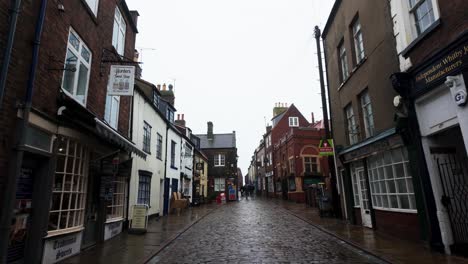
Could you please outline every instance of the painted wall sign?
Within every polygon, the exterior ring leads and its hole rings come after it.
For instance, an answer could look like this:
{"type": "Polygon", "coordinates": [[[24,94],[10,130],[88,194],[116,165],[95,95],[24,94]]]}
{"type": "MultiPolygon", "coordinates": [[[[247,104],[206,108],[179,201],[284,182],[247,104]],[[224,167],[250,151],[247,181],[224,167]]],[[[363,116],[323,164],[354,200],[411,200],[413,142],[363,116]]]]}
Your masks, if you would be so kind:
{"type": "Polygon", "coordinates": [[[134,83],[135,75],[135,66],[119,65],[111,65],[110,76],[108,88],[108,95],[123,96],[133,96],[134,83]]]}
{"type": "Polygon", "coordinates": [[[452,75],[456,75],[455,73],[460,71],[464,67],[468,66],[468,40],[464,40],[462,43],[451,49],[447,52],[443,53],[436,58],[431,64],[425,67],[421,70],[415,73],[415,92],[419,92],[432,84],[442,80],[447,76],[452,75]]]}
{"type": "Polygon", "coordinates": [[[53,238],[46,240],[44,247],[44,251],[42,263],[45,264],[60,262],[59,261],[74,255],[80,252],[82,236],[82,232],[78,232],[69,235],[53,238]]]}
{"type": "Polygon", "coordinates": [[[334,154],[333,143],[333,139],[329,139],[325,140],[321,140],[318,147],[319,151],[319,155],[324,156],[333,156],[334,154]]]}
{"type": "Polygon", "coordinates": [[[124,221],[116,221],[118,222],[114,222],[105,224],[104,240],[107,240],[121,233],[122,231],[122,222],[124,221]]]}

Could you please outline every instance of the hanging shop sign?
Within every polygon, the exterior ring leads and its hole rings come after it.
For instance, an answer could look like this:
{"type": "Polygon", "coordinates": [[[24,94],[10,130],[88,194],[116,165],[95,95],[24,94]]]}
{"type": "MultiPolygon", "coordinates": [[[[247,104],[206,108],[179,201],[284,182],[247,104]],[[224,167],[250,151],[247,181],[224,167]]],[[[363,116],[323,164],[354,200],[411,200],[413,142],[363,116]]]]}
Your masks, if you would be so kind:
{"type": "Polygon", "coordinates": [[[327,139],[325,140],[321,140],[319,145],[318,147],[319,151],[319,155],[324,156],[333,156],[334,154],[333,143],[333,139],[327,139]]]}
{"type": "Polygon", "coordinates": [[[117,96],[133,96],[134,83],[135,75],[135,66],[121,65],[112,65],[110,72],[110,77],[107,94],[117,96]]]}
{"type": "Polygon", "coordinates": [[[198,162],[200,163],[196,163],[196,170],[201,171],[205,170],[204,169],[204,163],[202,162],[198,162]]]}

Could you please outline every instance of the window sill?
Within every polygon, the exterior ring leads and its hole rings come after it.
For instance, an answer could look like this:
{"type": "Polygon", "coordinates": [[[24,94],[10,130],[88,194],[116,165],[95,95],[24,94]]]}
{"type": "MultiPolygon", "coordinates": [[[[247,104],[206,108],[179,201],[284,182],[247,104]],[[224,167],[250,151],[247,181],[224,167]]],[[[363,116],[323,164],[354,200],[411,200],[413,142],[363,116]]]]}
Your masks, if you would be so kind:
{"type": "Polygon", "coordinates": [[[416,214],[418,213],[417,210],[413,209],[403,209],[387,208],[377,207],[373,207],[374,210],[385,211],[393,212],[404,213],[416,214]]]}
{"type": "Polygon", "coordinates": [[[431,26],[430,26],[422,33],[413,40],[401,53],[401,54],[404,58],[408,58],[408,53],[410,53],[418,44],[422,42],[422,40],[432,33],[441,23],[439,18],[433,22],[431,26]]]}
{"type": "Polygon", "coordinates": [[[171,169],[178,170],[178,168],[173,166],[170,166],[171,169]]]}
{"type": "Polygon", "coordinates": [[[214,165],[214,167],[225,167],[225,165],[214,165]]]}
{"type": "Polygon", "coordinates": [[[142,151],[149,155],[151,155],[151,152],[149,151],[144,150],[142,151]]]}
{"type": "Polygon", "coordinates": [[[117,217],[119,218],[115,218],[107,219],[105,223],[106,224],[117,222],[122,221],[125,219],[122,217],[117,217]]]}
{"type": "Polygon", "coordinates": [[[52,231],[48,231],[47,236],[45,236],[46,239],[49,238],[62,235],[74,233],[79,232],[85,229],[84,228],[83,226],[79,226],[81,227],[76,227],[65,229],[52,231]]]}
{"type": "Polygon", "coordinates": [[[160,157],[155,157],[159,160],[162,161],[162,158],[160,157]]]}

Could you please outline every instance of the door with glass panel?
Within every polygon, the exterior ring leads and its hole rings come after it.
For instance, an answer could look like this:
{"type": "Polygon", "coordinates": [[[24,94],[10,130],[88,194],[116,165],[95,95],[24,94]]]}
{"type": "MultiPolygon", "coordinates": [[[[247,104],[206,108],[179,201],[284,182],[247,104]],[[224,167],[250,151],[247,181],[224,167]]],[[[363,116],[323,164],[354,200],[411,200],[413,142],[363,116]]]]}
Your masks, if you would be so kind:
{"type": "Polygon", "coordinates": [[[362,225],[367,227],[372,228],[372,224],[370,208],[369,199],[367,193],[367,183],[364,175],[364,171],[363,167],[358,167],[353,169],[352,173],[353,187],[355,206],[359,206],[360,208],[362,223],[362,225]]]}

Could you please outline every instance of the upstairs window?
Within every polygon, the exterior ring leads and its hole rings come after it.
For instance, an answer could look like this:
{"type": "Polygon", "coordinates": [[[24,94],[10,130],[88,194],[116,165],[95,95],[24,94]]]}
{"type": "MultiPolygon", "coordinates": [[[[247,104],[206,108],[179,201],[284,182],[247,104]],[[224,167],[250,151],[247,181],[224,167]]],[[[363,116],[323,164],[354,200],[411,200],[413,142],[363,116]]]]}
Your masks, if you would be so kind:
{"type": "Polygon", "coordinates": [[[409,0],[410,10],[410,14],[412,14],[416,29],[417,34],[418,36],[426,30],[435,20],[434,12],[432,4],[432,0],[409,0]]]}
{"type": "Polygon", "coordinates": [[[214,166],[216,167],[220,167],[225,166],[225,155],[223,154],[215,154],[214,159],[214,166]]]}
{"type": "Polygon", "coordinates": [[[368,92],[369,91],[364,91],[360,97],[361,104],[364,122],[366,137],[370,137],[374,135],[375,133],[375,129],[373,117],[373,113],[370,98],[368,92]]]}
{"type": "Polygon", "coordinates": [[[348,68],[346,50],[344,45],[344,41],[342,41],[342,42],[338,48],[339,54],[339,62],[341,77],[341,82],[343,82],[347,79],[349,75],[348,68]]]}
{"type": "Polygon", "coordinates": [[[170,121],[168,122],[174,123],[174,113],[171,109],[167,108],[166,113],[166,118],[170,121]]]}
{"type": "Polygon", "coordinates": [[[88,89],[92,55],[89,49],[74,30],[70,29],[67,48],[65,63],[63,74],[62,87],[65,92],[76,100],[82,105],[86,105],[86,100],[88,89]]]}
{"type": "Polygon", "coordinates": [[[100,0],[86,0],[86,2],[89,7],[95,16],[97,16],[99,1],[100,0]]]}
{"type": "Polygon", "coordinates": [[[150,153],[151,145],[151,127],[148,123],[144,122],[143,131],[143,151],[150,153]]]}
{"type": "Polygon", "coordinates": [[[125,40],[126,28],[126,24],[125,20],[120,11],[118,7],[117,6],[115,10],[113,31],[112,44],[115,48],[119,55],[124,56],[125,40]]]}
{"type": "Polygon", "coordinates": [[[175,165],[176,149],[176,142],[172,141],[171,142],[171,157],[170,164],[171,168],[176,168],[175,165]]]}
{"type": "Polygon", "coordinates": [[[156,107],[157,108],[159,109],[159,105],[160,99],[156,91],[153,91],[153,103],[156,107]]]}
{"type": "Polygon", "coordinates": [[[358,19],[356,19],[356,20],[352,26],[353,35],[353,39],[355,51],[356,60],[356,64],[360,63],[364,58],[365,54],[364,52],[363,37],[360,23],[358,19]]]}
{"type": "Polygon", "coordinates": [[[162,146],[163,142],[162,137],[158,132],[157,134],[157,138],[156,153],[156,157],[161,160],[162,160],[162,146]]]}
{"type": "Polygon", "coordinates": [[[120,100],[120,96],[111,96],[107,95],[106,97],[105,112],[104,118],[105,120],[112,128],[117,129],[118,125],[119,110],[120,100]]]}
{"type": "Polygon", "coordinates": [[[346,119],[347,121],[347,127],[348,137],[350,145],[352,145],[358,142],[358,131],[355,118],[354,112],[351,104],[345,108],[346,119]]]}
{"type": "Polygon", "coordinates": [[[298,117],[289,117],[289,126],[292,127],[298,127],[299,125],[298,117]]]}
{"type": "Polygon", "coordinates": [[[318,162],[317,157],[304,157],[304,172],[307,173],[318,173],[319,171],[318,162]]]}

